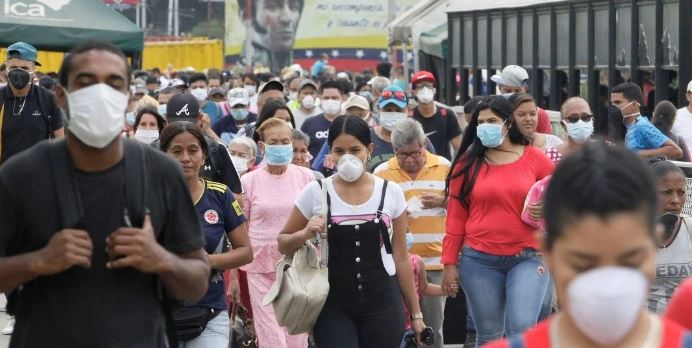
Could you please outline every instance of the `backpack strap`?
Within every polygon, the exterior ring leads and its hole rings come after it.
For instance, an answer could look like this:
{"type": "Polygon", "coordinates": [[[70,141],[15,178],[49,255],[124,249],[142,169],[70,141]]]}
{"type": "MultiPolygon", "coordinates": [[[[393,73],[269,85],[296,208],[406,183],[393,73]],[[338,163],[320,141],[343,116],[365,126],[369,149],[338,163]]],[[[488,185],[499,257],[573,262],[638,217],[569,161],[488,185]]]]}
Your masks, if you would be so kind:
{"type": "Polygon", "coordinates": [[[74,166],[68,152],[66,141],[64,137],[48,147],[47,155],[49,164],[53,179],[58,208],[60,215],[62,228],[79,228],[81,224],[84,213],[80,195],[78,189],[74,175],[74,166]]]}
{"type": "Polygon", "coordinates": [[[508,348],[524,348],[525,346],[523,338],[523,335],[513,335],[515,336],[510,336],[508,339],[508,348]]]}
{"type": "Polygon", "coordinates": [[[388,180],[384,180],[381,194],[381,198],[374,222],[380,225],[380,232],[387,254],[393,254],[390,236],[386,225],[382,218],[384,214],[383,210],[386,194],[388,184],[388,180]]]}

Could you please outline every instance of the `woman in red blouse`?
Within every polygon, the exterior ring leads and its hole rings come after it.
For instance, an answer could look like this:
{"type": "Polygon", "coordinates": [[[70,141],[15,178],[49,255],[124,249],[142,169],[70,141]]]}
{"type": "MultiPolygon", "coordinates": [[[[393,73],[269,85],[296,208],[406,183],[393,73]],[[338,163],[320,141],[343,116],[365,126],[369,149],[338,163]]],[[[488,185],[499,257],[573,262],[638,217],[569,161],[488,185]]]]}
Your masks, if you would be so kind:
{"type": "MultiPolygon", "coordinates": [[[[539,253],[535,230],[523,222],[520,217],[527,194],[532,185],[553,172],[554,166],[539,149],[531,146],[514,121],[511,104],[503,97],[490,97],[478,104],[464,138],[449,178],[448,190],[450,195],[446,225],[446,233],[443,243],[442,262],[445,266],[443,276],[444,290],[451,296],[456,296],[452,285],[460,279],[469,304],[469,308],[476,327],[478,346],[503,336],[518,333],[536,324],[549,280],[547,270],[539,253]]],[[[540,217],[541,206],[533,206],[529,208],[535,217],[540,217]]]]}

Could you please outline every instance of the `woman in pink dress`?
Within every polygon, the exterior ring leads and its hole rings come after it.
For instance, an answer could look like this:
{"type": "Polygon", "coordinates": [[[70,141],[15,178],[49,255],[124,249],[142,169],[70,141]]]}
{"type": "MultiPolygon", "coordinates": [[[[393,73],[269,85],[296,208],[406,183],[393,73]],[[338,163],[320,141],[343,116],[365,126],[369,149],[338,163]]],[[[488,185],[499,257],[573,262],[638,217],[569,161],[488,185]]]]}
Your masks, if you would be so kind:
{"type": "Polygon", "coordinates": [[[262,302],[275,280],[275,267],[282,255],[278,251],[277,236],[287,221],[297,198],[307,184],[314,179],[313,173],[308,169],[291,164],[293,157],[293,133],[287,123],[279,119],[268,119],[257,131],[260,137],[259,147],[264,156],[264,161],[253,171],[241,177],[241,181],[245,196],[244,209],[249,225],[249,233],[254,255],[254,262],[242,268],[247,272],[248,287],[256,332],[260,347],[283,348],[292,348],[307,347],[308,338],[306,334],[298,335],[289,335],[286,330],[278,325],[272,306],[263,306],[262,302]]]}

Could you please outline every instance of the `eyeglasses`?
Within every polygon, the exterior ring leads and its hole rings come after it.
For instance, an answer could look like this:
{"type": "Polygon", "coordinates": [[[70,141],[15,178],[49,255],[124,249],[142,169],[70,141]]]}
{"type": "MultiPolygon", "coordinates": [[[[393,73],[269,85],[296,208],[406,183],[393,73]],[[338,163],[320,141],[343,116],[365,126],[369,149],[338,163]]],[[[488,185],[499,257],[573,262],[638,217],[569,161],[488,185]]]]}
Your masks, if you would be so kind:
{"type": "Polygon", "coordinates": [[[400,101],[404,102],[407,101],[407,97],[405,93],[401,91],[394,91],[396,92],[388,91],[383,91],[381,95],[383,99],[389,99],[393,98],[400,101]]]}
{"type": "Polygon", "coordinates": [[[422,151],[417,151],[406,153],[396,153],[396,157],[400,160],[405,160],[410,157],[410,158],[415,159],[420,158],[422,155],[423,151],[421,150],[422,151]]]}
{"type": "Polygon", "coordinates": [[[574,124],[581,120],[584,122],[591,122],[593,118],[593,115],[585,113],[581,113],[583,114],[572,114],[563,119],[565,122],[574,124]]]}

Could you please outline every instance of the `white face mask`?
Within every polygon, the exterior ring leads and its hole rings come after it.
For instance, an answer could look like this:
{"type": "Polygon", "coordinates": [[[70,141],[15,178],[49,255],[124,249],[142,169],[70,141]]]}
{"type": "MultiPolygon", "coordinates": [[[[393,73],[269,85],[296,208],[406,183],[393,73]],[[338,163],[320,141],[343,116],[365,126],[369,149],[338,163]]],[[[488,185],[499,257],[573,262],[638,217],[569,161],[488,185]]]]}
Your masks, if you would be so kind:
{"type": "Polygon", "coordinates": [[[69,118],[68,129],[75,137],[88,146],[101,149],[107,146],[123,131],[125,112],[129,99],[127,95],[103,83],[99,83],[70,93],[66,92],[69,110],[69,118]]]}
{"type": "Polygon", "coordinates": [[[342,155],[337,164],[337,174],[344,180],[348,182],[353,182],[360,178],[364,171],[364,165],[362,161],[356,157],[350,154],[342,155]]]}
{"type": "Polygon", "coordinates": [[[288,97],[289,100],[292,101],[297,100],[298,94],[297,92],[289,92],[288,97]]]}
{"type": "Polygon", "coordinates": [[[158,112],[162,117],[166,118],[166,114],[167,106],[166,104],[160,104],[158,107],[158,112]]]}
{"type": "Polygon", "coordinates": [[[326,100],[322,101],[322,108],[327,115],[338,115],[341,111],[341,102],[337,100],[326,100]]]}
{"type": "Polygon", "coordinates": [[[590,138],[594,131],[593,121],[589,122],[585,122],[580,120],[576,123],[570,123],[563,121],[566,127],[569,137],[577,143],[582,144],[586,142],[590,138]]]}
{"type": "Polygon", "coordinates": [[[433,102],[434,94],[435,93],[434,89],[428,88],[429,87],[425,87],[418,91],[416,95],[419,102],[423,104],[428,104],[432,102],[433,102]]]}
{"type": "Polygon", "coordinates": [[[403,112],[390,112],[380,111],[379,116],[379,124],[387,130],[392,131],[397,124],[401,121],[406,119],[407,115],[403,112]]]}
{"type": "Polygon", "coordinates": [[[159,131],[157,130],[150,130],[138,129],[135,133],[135,139],[139,141],[148,145],[159,139],[159,131]]]}
{"type": "Polygon", "coordinates": [[[199,101],[203,101],[207,99],[208,93],[207,89],[205,88],[196,88],[191,90],[191,94],[199,101]]]}
{"type": "Polygon", "coordinates": [[[304,108],[310,110],[314,108],[315,104],[315,99],[312,95],[308,95],[303,98],[302,103],[301,103],[304,108]]]}
{"type": "Polygon", "coordinates": [[[250,96],[252,96],[256,93],[257,87],[258,86],[252,85],[244,85],[244,89],[247,91],[250,96]]]}
{"type": "Polygon", "coordinates": [[[231,156],[231,159],[234,166],[239,175],[243,175],[244,174],[248,171],[248,167],[247,160],[241,157],[235,156],[231,156]]]}
{"type": "Polygon", "coordinates": [[[638,270],[626,267],[616,266],[598,268],[579,274],[567,286],[567,298],[569,305],[567,312],[581,332],[595,342],[605,346],[609,346],[619,341],[632,329],[638,318],[647,297],[648,285],[646,277],[638,270]]]}

